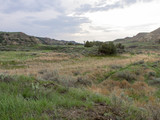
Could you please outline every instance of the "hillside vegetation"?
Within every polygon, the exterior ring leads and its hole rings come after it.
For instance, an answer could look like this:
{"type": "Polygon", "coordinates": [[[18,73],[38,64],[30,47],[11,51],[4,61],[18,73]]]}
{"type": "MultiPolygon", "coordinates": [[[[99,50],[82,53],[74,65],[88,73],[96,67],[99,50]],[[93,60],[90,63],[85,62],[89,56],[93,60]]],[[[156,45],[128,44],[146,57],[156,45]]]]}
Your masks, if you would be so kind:
{"type": "Polygon", "coordinates": [[[49,45],[65,45],[69,43],[75,44],[79,44],[73,41],[58,40],[44,37],[39,37],[31,36],[21,32],[0,32],[0,45],[21,45],[25,46],[34,45],[40,44],[49,45]]]}
{"type": "Polygon", "coordinates": [[[39,39],[36,38],[32,36],[29,36],[23,33],[19,32],[7,33],[9,32],[0,32],[0,44],[5,45],[27,45],[40,44],[40,43],[39,39]]]}
{"type": "Polygon", "coordinates": [[[136,35],[132,37],[127,37],[123,39],[118,39],[113,42],[117,43],[121,43],[125,45],[128,49],[137,49],[139,50],[144,49],[148,50],[155,49],[159,50],[160,48],[160,28],[157,29],[149,33],[139,33],[136,35]]]}

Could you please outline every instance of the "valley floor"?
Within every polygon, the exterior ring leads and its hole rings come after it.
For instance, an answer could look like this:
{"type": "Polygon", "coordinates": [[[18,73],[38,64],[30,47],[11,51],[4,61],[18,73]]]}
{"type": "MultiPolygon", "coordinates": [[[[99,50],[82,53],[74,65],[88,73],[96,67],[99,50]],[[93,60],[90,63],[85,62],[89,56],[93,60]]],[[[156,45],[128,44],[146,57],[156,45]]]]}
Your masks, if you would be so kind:
{"type": "Polygon", "coordinates": [[[32,51],[0,51],[0,104],[0,119],[5,120],[14,119],[12,120],[22,119],[26,120],[30,119],[58,119],[76,120],[79,119],[90,120],[94,119],[105,120],[148,120],[160,120],[160,52],[146,52],[138,54],[132,54],[128,53],[112,56],[85,56],[79,53],[70,53],[48,50],[34,50],[32,51]]]}

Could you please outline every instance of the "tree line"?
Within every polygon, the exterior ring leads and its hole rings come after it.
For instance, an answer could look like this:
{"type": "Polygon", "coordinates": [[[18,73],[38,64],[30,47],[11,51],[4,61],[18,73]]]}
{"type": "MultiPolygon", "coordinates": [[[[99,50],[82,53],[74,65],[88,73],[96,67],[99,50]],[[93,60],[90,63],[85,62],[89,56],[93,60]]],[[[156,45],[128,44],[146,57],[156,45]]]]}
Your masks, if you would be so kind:
{"type": "Polygon", "coordinates": [[[84,43],[84,47],[89,47],[98,46],[98,54],[110,55],[115,54],[120,51],[124,51],[125,47],[125,46],[120,43],[116,44],[113,43],[115,42],[105,42],[93,41],[89,42],[91,41],[87,41],[84,43]]]}

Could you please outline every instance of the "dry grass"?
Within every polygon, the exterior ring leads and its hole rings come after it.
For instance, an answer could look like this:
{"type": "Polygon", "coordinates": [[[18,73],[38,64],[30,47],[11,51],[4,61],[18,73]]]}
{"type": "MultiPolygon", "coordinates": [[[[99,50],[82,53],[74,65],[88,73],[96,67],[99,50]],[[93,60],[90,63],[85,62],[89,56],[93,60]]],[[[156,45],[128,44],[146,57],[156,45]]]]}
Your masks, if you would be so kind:
{"type": "Polygon", "coordinates": [[[114,90],[114,89],[125,90],[125,93],[128,95],[132,94],[131,92],[135,91],[133,92],[138,95],[145,94],[147,96],[153,95],[153,94],[155,90],[156,89],[152,87],[145,83],[146,82],[137,81],[134,83],[133,84],[128,82],[125,80],[121,81],[107,80],[98,85],[94,85],[91,87],[89,89],[96,92],[103,93],[102,91],[104,90],[105,92],[106,90],[109,91],[110,95],[114,90]]]}
{"type": "Polygon", "coordinates": [[[123,96],[127,96],[131,97],[135,100],[131,102],[133,102],[135,106],[139,107],[143,107],[143,108],[149,105],[150,104],[154,104],[154,103],[159,106],[160,104],[158,101],[157,103],[157,99],[154,95],[156,88],[149,86],[144,82],[138,81],[133,84],[130,83],[124,80],[125,81],[119,81],[107,80],[98,85],[94,85],[89,88],[88,89],[96,93],[100,93],[101,94],[110,96],[114,95],[124,100],[125,102],[126,100],[126,98],[124,99],[123,96]],[[149,98],[148,99],[146,102],[145,97],[149,98]],[[122,96],[122,94],[123,94],[125,95],[122,96]]]}
{"type": "Polygon", "coordinates": [[[45,62],[43,61],[48,62],[57,62],[62,61],[69,60],[71,56],[68,55],[64,53],[42,53],[41,52],[40,57],[32,59],[34,60],[32,61],[38,61],[42,62],[40,61],[45,62]]]}
{"type": "Polygon", "coordinates": [[[29,59],[25,64],[27,67],[19,69],[12,69],[8,70],[0,69],[0,72],[4,73],[13,74],[17,74],[32,75],[37,76],[39,75],[39,71],[42,70],[46,69],[49,70],[57,70],[62,74],[64,74],[73,75],[75,70],[79,72],[79,74],[88,75],[92,79],[99,74],[99,75],[104,72],[108,72],[110,70],[109,66],[113,65],[117,65],[124,66],[141,60],[148,61],[156,61],[158,58],[151,56],[145,55],[136,55],[132,56],[125,54],[120,57],[104,57],[100,58],[92,57],[83,57],[81,56],[75,59],[76,58],[72,55],[67,54],[63,53],[41,53],[40,56],[33,59],[29,59]]]}

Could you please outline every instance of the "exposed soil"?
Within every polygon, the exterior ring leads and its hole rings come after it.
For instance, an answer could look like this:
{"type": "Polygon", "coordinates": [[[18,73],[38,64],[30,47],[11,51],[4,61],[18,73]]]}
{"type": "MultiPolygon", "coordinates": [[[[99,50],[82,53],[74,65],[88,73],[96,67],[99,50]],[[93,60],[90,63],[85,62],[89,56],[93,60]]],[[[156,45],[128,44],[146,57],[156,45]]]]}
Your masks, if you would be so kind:
{"type": "Polygon", "coordinates": [[[123,115],[119,113],[114,110],[114,109],[103,103],[96,103],[92,108],[80,107],[75,107],[70,109],[66,109],[62,108],[57,111],[56,111],[59,115],[55,117],[55,112],[52,111],[53,112],[49,111],[46,111],[46,113],[50,115],[55,120],[64,120],[62,119],[69,120],[118,120],[118,118],[121,118],[119,117],[123,115]]]}

